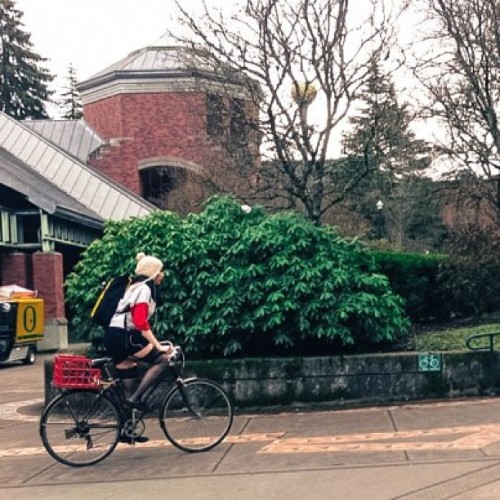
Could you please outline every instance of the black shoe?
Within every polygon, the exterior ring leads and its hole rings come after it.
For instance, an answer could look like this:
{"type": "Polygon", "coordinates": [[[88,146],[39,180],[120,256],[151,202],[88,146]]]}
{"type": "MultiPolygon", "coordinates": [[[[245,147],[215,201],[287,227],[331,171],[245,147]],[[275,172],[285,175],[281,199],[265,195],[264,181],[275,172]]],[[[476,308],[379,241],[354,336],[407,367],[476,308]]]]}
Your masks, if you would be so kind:
{"type": "Polygon", "coordinates": [[[130,407],[145,412],[149,411],[147,404],[141,401],[136,401],[128,399],[125,399],[125,404],[130,407]]]}
{"type": "Polygon", "coordinates": [[[144,443],[150,440],[149,439],[149,438],[145,436],[138,436],[134,438],[125,435],[121,435],[123,436],[120,436],[119,442],[129,444],[140,443],[144,443]]]}

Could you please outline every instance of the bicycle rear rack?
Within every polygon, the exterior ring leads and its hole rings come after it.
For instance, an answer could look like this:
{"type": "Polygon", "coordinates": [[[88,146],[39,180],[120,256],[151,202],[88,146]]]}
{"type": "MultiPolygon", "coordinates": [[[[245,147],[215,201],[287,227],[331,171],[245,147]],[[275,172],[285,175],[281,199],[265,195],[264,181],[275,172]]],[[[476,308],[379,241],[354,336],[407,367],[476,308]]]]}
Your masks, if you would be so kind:
{"type": "Polygon", "coordinates": [[[500,336],[500,332],[493,332],[491,333],[486,333],[476,334],[469,337],[466,341],[466,345],[468,349],[475,351],[483,351],[487,350],[490,352],[495,352],[495,337],[500,336]],[[474,343],[480,339],[484,339],[485,338],[489,339],[486,345],[480,344],[482,345],[474,345],[474,343]]]}

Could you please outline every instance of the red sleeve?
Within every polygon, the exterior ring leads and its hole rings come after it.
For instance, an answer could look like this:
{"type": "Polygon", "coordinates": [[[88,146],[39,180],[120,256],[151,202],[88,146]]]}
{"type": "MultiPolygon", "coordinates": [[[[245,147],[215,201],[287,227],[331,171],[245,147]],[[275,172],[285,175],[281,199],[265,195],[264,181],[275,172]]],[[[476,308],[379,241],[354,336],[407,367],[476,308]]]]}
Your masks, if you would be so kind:
{"type": "Polygon", "coordinates": [[[133,321],[136,329],[142,331],[150,329],[150,326],[148,320],[148,316],[149,308],[147,303],[139,303],[131,306],[131,312],[133,321]]]}

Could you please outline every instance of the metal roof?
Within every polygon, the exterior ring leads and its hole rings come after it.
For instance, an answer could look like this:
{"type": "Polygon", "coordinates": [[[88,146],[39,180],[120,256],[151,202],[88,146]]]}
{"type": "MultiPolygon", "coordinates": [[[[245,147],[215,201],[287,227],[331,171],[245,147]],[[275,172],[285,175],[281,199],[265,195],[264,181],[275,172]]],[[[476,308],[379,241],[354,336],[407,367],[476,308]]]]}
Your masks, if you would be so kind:
{"type": "Polygon", "coordinates": [[[215,58],[206,51],[188,47],[172,46],[148,46],[131,53],[126,57],[81,82],[77,86],[78,90],[82,91],[116,80],[126,78],[155,78],[178,77],[182,76],[197,77],[241,84],[243,81],[241,73],[217,62],[215,58]]]}
{"type": "Polygon", "coordinates": [[[0,146],[13,157],[40,175],[59,189],[102,219],[121,220],[136,216],[144,216],[157,209],[154,206],[97,171],[87,166],[39,135],[22,123],[17,121],[4,113],[0,111],[0,146]]]}
{"type": "Polygon", "coordinates": [[[1,184],[10,188],[19,193],[24,194],[29,202],[49,214],[54,214],[60,209],[67,210],[71,212],[87,219],[93,219],[95,227],[102,227],[102,219],[95,213],[60,189],[37,172],[22,162],[4,149],[0,147],[0,164],[1,184]]]}
{"type": "Polygon", "coordinates": [[[90,154],[96,151],[104,142],[91,127],[89,127],[83,119],[79,120],[27,120],[23,121],[24,125],[84,163],[87,163],[90,154]]]}

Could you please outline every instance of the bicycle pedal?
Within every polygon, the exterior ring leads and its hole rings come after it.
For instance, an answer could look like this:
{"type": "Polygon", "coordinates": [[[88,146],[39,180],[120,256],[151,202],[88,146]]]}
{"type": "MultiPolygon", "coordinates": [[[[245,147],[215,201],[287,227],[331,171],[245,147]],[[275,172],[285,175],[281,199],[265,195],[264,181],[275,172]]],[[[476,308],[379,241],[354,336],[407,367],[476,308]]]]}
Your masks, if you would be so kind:
{"type": "Polygon", "coordinates": [[[149,411],[149,408],[146,403],[145,403],[141,401],[132,401],[127,399],[126,401],[125,399],[125,405],[132,410],[132,413],[136,412],[145,413],[149,411]]]}

